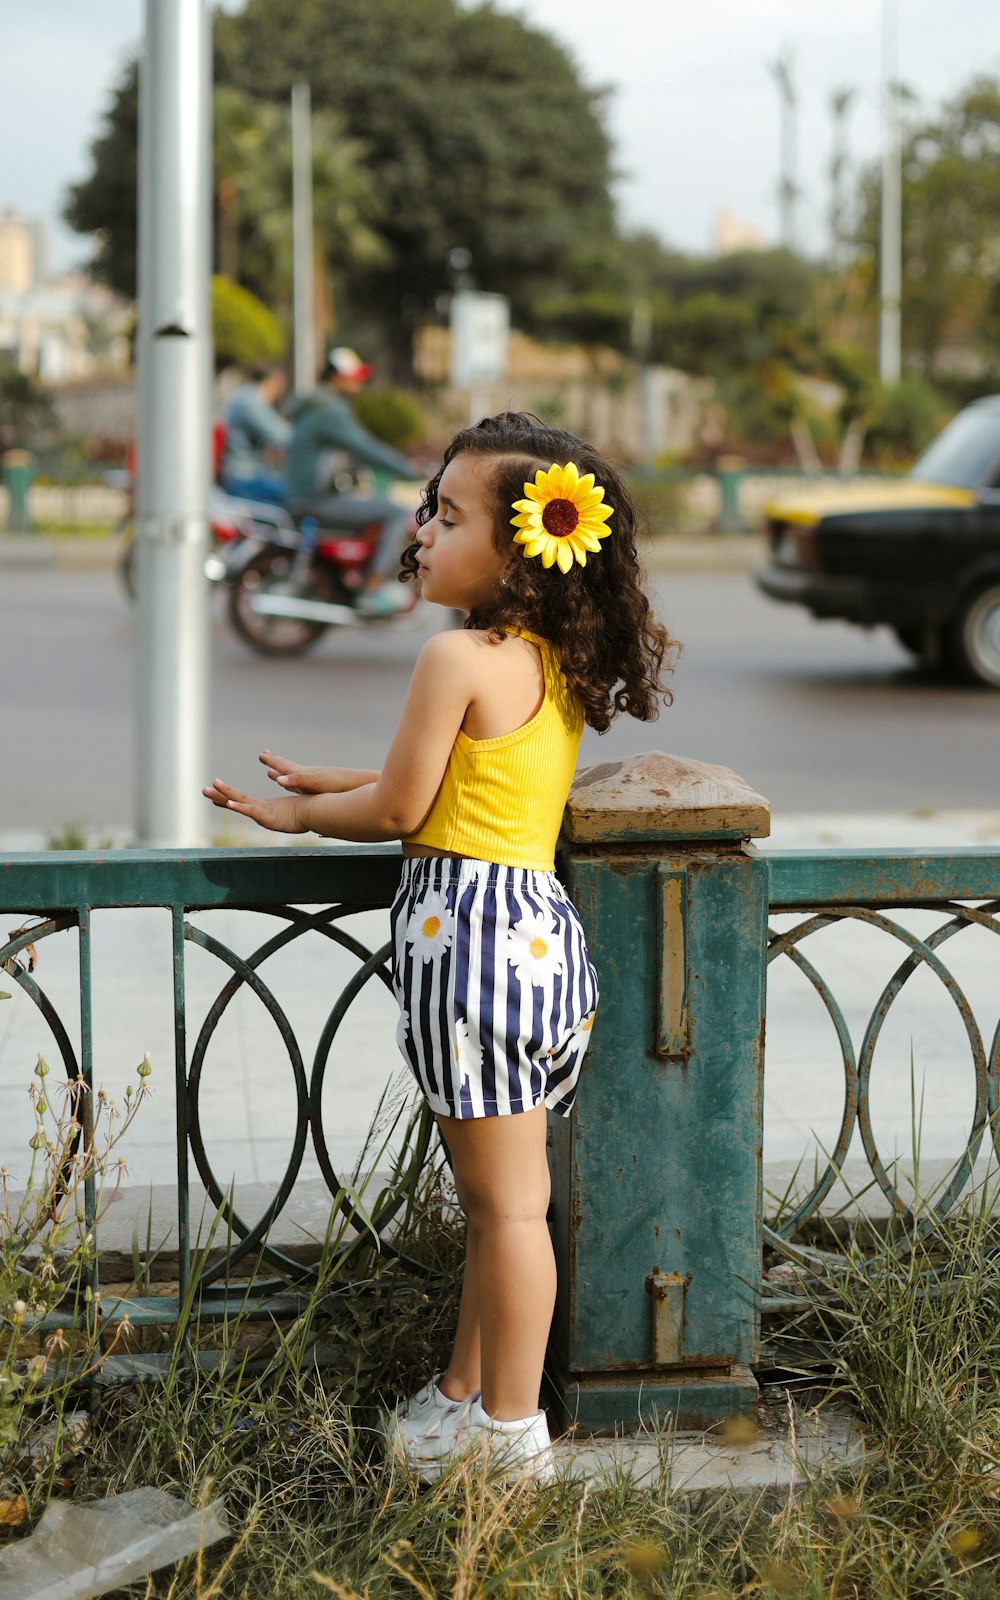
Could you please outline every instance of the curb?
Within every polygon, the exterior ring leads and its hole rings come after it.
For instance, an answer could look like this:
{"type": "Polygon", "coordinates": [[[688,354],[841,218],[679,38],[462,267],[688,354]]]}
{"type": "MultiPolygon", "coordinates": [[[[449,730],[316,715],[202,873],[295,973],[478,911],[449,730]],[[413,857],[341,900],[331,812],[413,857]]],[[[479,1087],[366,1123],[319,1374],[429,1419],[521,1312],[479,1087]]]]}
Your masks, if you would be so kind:
{"type": "Polygon", "coordinates": [[[118,538],[60,538],[43,535],[10,534],[0,531],[0,571],[27,571],[50,570],[75,571],[113,571],[117,564],[121,548],[118,538]]]}
{"type": "MultiPolygon", "coordinates": [[[[653,540],[645,553],[645,564],[650,573],[730,574],[750,572],[766,560],[765,540],[756,534],[739,536],[707,534],[697,538],[674,538],[666,536],[653,540]]],[[[118,539],[57,538],[43,535],[7,534],[0,531],[0,571],[113,571],[121,553],[118,539]]]]}

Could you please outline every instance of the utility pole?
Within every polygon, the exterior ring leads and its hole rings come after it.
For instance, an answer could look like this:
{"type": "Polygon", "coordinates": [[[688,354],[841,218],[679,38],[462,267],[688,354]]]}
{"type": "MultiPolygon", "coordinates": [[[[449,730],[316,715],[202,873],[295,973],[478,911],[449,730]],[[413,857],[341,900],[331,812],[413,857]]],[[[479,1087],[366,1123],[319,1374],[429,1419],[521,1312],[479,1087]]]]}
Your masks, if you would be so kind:
{"type": "Polygon", "coordinates": [[[880,273],[880,314],[879,375],[884,384],[898,383],[901,373],[901,173],[900,102],[898,68],[898,21],[897,0],[882,0],[882,78],[883,120],[880,273]]]}
{"type": "Polygon", "coordinates": [[[640,381],[640,399],[643,463],[647,468],[652,467],[657,447],[652,374],[650,362],[652,341],[652,305],[647,296],[637,296],[632,303],[631,340],[633,354],[639,365],[640,381]]]}
{"type": "Polygon", "coordinates": [[[293,213],[294,303],[294,389],[297,394],[308,393],[314,388],[317,374],[315,331],[315,300],[311,113],[311,92],[308,82],[297,82],[292,86],[291,97],[293,213]]]}
{"type": "Polygon", "coordinates": [[[846,123],[849,111],[857,93],[855,87],[847,87],[836,91],[830,96],[830,107],[833,119],[833,143],[829,167],[830,183],[830,205],[829,216],[830,238],[830,258],[835,271],[842,266],[845,238],[847,231],[847,205],[845,196],[848,155],[846,123]]]}
{"type": "Polygon", "coordinates": [[[208,600],[204,566],[208,545],[211,431],[212,336],[209,291],[211,264],[211,84],[210,15],[206,0],[146,0],[140,96],[137,495],[136,842],[145,846],[191,846],[206,843],[209,809],[199,790],[209,777],[207,758],[209,652],[208,600]]]}
{"type": "Polygon", "coordinates": [[[784,249],[793,250],[796,244],[795,210],[800,192],[797,181],[797,98],[793,77],[794,60],[790,50],[786,49],[780,57],[769,66],[777,85],[781,104],[781,174],[778,185],[781,241],[784,249]]]}

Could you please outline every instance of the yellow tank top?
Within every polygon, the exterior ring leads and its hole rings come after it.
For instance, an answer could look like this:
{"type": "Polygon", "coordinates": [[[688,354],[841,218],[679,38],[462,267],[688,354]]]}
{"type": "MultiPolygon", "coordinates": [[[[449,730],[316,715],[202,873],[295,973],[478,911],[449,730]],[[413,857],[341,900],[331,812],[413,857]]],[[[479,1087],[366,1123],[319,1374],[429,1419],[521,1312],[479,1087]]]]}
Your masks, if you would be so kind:
{"type": "Polygon", "coordinates": [[[552,871],[555,844],[575,768],[584,720],[581,704],[568,686],[552,643],[522,629],[516,632],[538,645],[544,676],[544,700],[531,720],[505,735],[475,741],[459,729],[443,779],[431,809],[420,829],[403,841],[499,864],[552,871]]]}

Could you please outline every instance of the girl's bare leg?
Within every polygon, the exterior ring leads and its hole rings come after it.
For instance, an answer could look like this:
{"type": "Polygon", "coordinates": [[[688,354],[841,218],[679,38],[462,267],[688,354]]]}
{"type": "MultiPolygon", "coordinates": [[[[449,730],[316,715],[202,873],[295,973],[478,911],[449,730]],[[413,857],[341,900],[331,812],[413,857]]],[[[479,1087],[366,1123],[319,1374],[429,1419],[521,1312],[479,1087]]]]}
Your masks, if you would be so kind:
{"type": "Polygon", "coordinates": [[[546,1219],[550,1188],[546,1151],[546,1112],[542,1106],[530,1112],[469,1120],[437,1118],[452,1157],[458,1197],[468,1221],[469,1244],[458,1331],[453,1356],[442,1382],[443,1391],[459,1398],[474,1365],[475,1330],[478,1323],[482,1404],[487,1413],[500,1420],[518,1419],[538,1412],[543,1362],[555,1299],[556,1269],[546,1219]]]}
{"type": "Polygon", "coordinates": [[[452,1400],[462,1400],[481,1386],[481,1353],[477,1247],[471,1228],[468,1233],[458,1323],[450,1360],[439,1385],[442,1393],[452,1400]]]}

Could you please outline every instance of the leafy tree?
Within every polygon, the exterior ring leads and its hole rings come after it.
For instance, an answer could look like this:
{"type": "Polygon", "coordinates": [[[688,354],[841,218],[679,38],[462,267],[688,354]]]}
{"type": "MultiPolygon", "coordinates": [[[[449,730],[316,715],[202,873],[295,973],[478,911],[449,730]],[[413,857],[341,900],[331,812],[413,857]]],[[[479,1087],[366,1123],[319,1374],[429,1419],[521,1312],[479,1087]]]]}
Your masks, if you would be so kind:
{"type": "MultiPolygon", "coordinates": [[[[343,271],[347,307],[363,317],[378,317],[389,340],[400,340],[400,312],[429,307],[448,286],[447,256],[458,244],[472,251],[474,276],[482,287],[510,294],[519,316],[540,293],[575,287],[573,258],[584,239],[614,236],[609,141],[603,123],[603,96],[583,86],[565,49],[521,20],[482,4],[467,9],[454,0],[250,0],[243,13],[215,16],[216,80],[220,86],[285,105],[292,81],[309,80],[315,109],[336,115],[346,139],[363,143],[383,211],[377,229],[386,245],[383,261],[353,259],[343,271]]],[[[135,68],[130,67],[116,88],[102,129],[92,148],[92,172],[71,190],[65,214],[73,227],[99,236],[96,272],[128,295],[135,289],[135,162],[137,111],[135,68]]],[[[223,224],[234,174],[221,172],[223,224]]]]}
{"type": "MultiPolygon", "coordinates": [[[[312,141],[314,292],[317,332],[322,339],[334,325],[335,282],[343,287],[353,273],[366,274],[388,260],[388,248],[377,227],[381,206],[361,141],[345,136],[339,117],[322,110],[313,116],[312,141]]],[[[290,118],[285,107],[263,102],[251,102],[257,115],[258,145],[240,172],[234,209],[240,237],[240,268],[242,277],[290,318],[293,284],[292,156],[290,118]]]]}
{"type": "Polygon", "coordinates": [[[425,438],[426,434],[426,423],[422,408],[412,395],[403,390],[385,386],[373,386],[354,398],[353,407],[356,417],[369,432],[401,451],[425,438]]]}
{"type": "Polygon", "coordinates": [[[544,298],[535,303],[531,316],[532,326],[542,337],[591,346],[602,345],[624,351],[630,349],[633,312],[630,302],[620,294],[604,290],[592,290],[587,292],[544,298]]]}
{"type": "Polygon", "coordinates": [[[48,435],[54,430],[57,420],[51,396],[34,377],[15,368],[0,369],[0,452],[15,447],[35,446],[39,435],[48,435]]]}
{"type": "Polygon", "coordinates": [[[875,457],[886,462],[907,462],[927,447],[940,427],[949,409],[939,392],[925,380],[915,375],[910,375],[881,390],[874,409],[869,431],[869,445],[875,457]]]}
{"type": "Polygon", "coordinates": [[[137,275],[137,214],[136,203],[138,132],[138,67],[134,61],[127,65],[113,90],[100,131],[90,147],[92,170],[88,177],[69,189],[63,217],[73,229],[95,237],[96,249],[89,266],[91,275],[128,298],[135,298],[137,275]]]}
{"type": "Polygon", "coordinates": [[[285,349],[285,336],[281,325],[271,311],[246,289],[221,276],[214,276],[211,283],[211,294],[215,359],[219,367],[232,363],[245,367],[280,357],[285,349]]]}
{"type": "Polygon", "coordinates": [[[715,292],[702,292],[674,304],[664,297],[654,304],[651,352],[655,360],[695,375],[712,375],[746,366],[754,359],[754,338],[757,325],[754,303],[746,298],[726,297],[715,292]]]}
{"type": "MultiPolygon", "coordinates": [[[[919,119],[910,108],[902,155],[903,282],[902,289],[902,329],[904,348],[926,377],[946,381],[951,365],[948,348],[960,343],[977,356],[985,371],[1000,366],[1000,254],[997,247],[997,221],[1000,211],[1000,79],[977,78],[932,120],[919,119]]],[[[874,261],[878,256],[881,181],[874,165],[863,175],[859,251],[874,261]]],[[[870,286],[874,300],[878,286],[873,272],[870,286]]]]}

